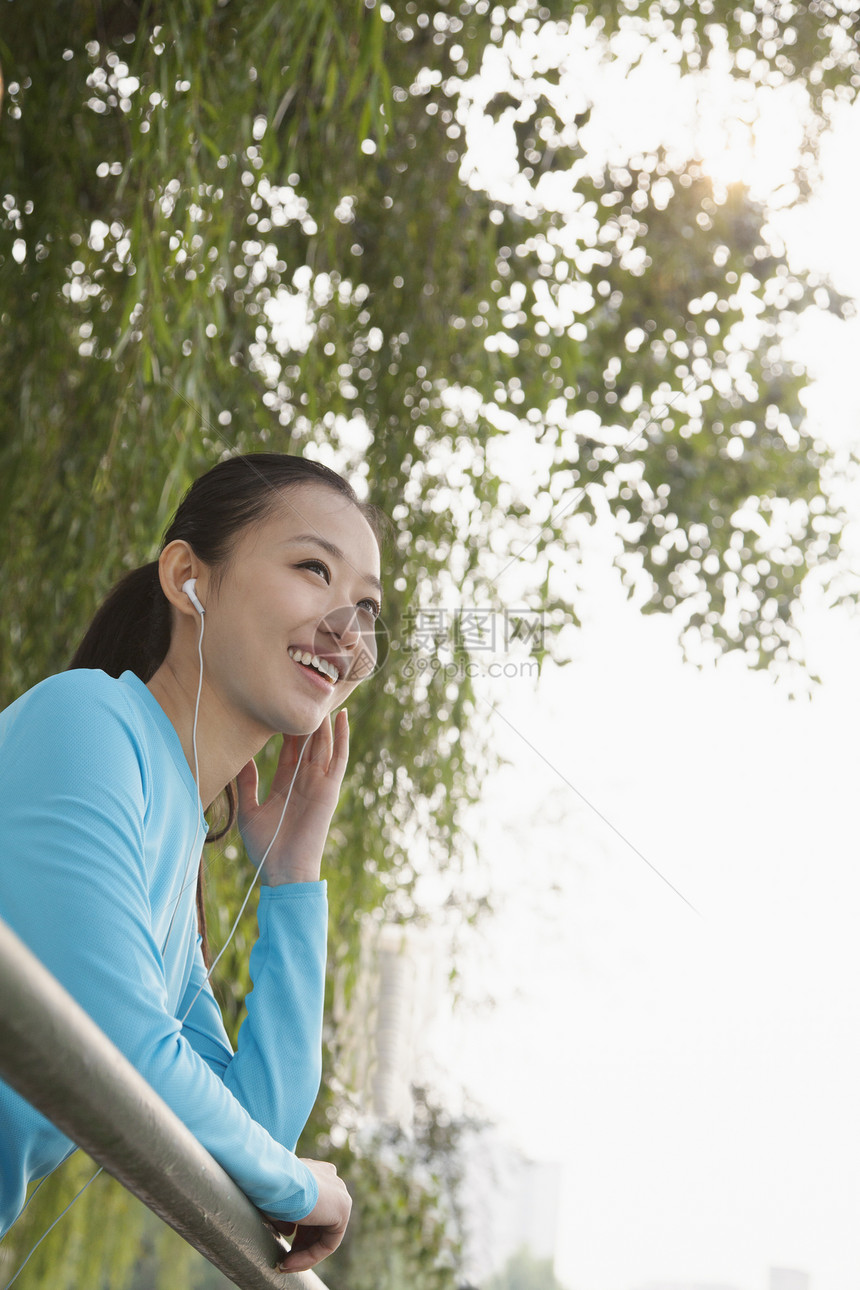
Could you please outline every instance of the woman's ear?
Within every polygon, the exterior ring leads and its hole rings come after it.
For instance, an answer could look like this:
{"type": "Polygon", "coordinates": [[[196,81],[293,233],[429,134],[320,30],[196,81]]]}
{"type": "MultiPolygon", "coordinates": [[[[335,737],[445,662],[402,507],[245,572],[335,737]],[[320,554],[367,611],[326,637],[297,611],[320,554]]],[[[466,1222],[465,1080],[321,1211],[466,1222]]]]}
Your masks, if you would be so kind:
{"type": "Polygon", "coordinates": [[[206,602],[206,573],[204,567],[186,541],[178,539],[169,543],[162,552],[158,562],[161,587],[168,601],[182,614],[197,616],[206,602]],[[196,597],[201,604],[199,608],[195,606],[184,586],[190,579],[195,581],[194,592],[196,597]]]}

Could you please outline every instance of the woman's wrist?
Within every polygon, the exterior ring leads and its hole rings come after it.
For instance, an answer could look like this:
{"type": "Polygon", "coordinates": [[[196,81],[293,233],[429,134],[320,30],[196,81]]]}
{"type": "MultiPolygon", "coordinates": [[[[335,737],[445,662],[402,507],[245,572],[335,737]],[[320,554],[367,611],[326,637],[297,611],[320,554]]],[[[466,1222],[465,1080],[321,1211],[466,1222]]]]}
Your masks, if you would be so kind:
{"type": "Polygon", "coordinates": [[[260,879],[261,885],[273,887],[290,884],[309,883],[318,882],[320,878],[321,862],[297,863],[287,865],[279,865],[270,869],[264,866],[260,879]]]}

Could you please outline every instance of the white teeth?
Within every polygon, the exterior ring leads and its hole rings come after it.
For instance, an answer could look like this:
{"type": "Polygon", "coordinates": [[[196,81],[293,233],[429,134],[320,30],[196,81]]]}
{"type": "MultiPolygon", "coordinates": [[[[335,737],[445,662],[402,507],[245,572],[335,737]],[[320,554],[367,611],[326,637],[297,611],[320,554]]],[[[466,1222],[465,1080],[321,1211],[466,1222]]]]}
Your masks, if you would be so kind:
{"type": "Polygon", "coordinates": [[[335,667],[327,661],[306,651],[302,651],[291,647],[288,651],[289,657],[307,666],[312,666],[335,683],[339,680],[339,673],[335,667]]]}
{"type": "Polygon", "coordinates": [[[338,674],[335,668],[326,660],[321,659],[317,656],[312,656],[311,665],[315,667],[332,680],[337,682],[338,674]]]}

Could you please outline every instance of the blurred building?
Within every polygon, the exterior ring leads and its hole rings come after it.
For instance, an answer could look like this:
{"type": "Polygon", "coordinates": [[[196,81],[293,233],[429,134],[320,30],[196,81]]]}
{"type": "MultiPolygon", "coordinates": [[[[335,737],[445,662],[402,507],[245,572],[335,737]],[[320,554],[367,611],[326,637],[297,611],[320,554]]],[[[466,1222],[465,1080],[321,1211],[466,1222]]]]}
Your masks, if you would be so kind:
{"type": "Polygon", "coordinates": [[[411,1124],[413,1107],[412,1088],[421,1081],[429,1034],[445,991],[442,976],[443,958],[430,931],[405,925],[376,925],[368,922],[363,929],[358,973],[348,992],[344,983],[336,990],[335,1019],[344,1077],[349,1086],[358,1094],[362,1109],[375,1120],[407,1128],[411,1124]]]}
{"type": "Polygon", "coordinates": [[[642,1286],[640,1290],[738,1290],[738,1287],[723,1283],[701,1282],[669,1282],[651,1281],[642,1286]]]}
{"type": "MultiPolygon", "coordinates": [[[[456,1062],[432,1051],[434,1022],[449,993],[444,973],[445,959],[432,932],[406,925],[381,925],[368,923],[364,926],[358,972],[353,979],[337,981],[334,1012],[341,1076],[358,1095],[360,1109],[369,1121],[409,1129],[413,1121],[413,1089],[428,1080],[432,1087],[435,1072],[456,1062]]],[[[492,1127],[465,1132],[460,1147],[463,1182],[460,1194],[465,1230],[465,1271],[469,1282],[477,1286],[501,1268],[519,1248],[525,1245],[536,1258],[555,1261],[561,1180],[561,1164],[533,1161],[492,1127]]]]}
{"type": "MultiPolygon", "coordinates": [[[[811,1277],[807,1272],[794,1269],[773,1267],[769,1269],[767,1290],[811,1290],[811,1277]]],[[[737,1290],[737,1287],[725,1285],[721,1283],[695,1282],[658,1282],[652,1281],[641,1287],[640,1290],[737,1290]]]]}
{"type": "Polygon", "coordinates": [[[769,1271],[769,1283],[768,1290],[811,1290],[811,1277],[809,1273],[801,1270],[776,1267],[772,1267],[769,1271]]]}
{"type": "Polygon", "coordinates": [[[463,1149],[463,1201],[466,1233],[466,1269],[470,1283],[479,1285],[503,1267],[518,1248],[525,1247],[538,1259],[555,1262],[561,1181],[561,1164],[532,1160],[509,1142],[493,1127],[467,1135],[463,1149]]]}

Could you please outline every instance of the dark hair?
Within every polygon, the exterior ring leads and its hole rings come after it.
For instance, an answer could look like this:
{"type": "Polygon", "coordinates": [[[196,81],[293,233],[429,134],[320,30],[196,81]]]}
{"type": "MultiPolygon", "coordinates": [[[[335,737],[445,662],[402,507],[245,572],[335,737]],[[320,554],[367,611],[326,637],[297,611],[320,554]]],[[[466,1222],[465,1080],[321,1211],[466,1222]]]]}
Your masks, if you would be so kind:
{"type": "MultiPolygon", "coordinates": [[[[363,514],[381,547],[386,517],[376,507],[361,501],[345,478],[315,460],[284,454],[260,453],[232,457],[219,463],[190,485],[164,535],[160,550],[173,540],[184,539],[204,563],[223,570],[228,562],[238,535],[248,526],[267,520],[286,491],[308,483],[321,484],[338,492],[363,514]]],[[[68,665],[72,668],[96,668],[116,678],[129,669],[147,683],[167,656],[171,635],[171,607],[160,586],[157,559],[125,575],[112,589],[97,612],[68,665]]],[[[216,841],[227,833],[235,821],[235,791],[232,784],[227,785],[227,823],[207,835],[207,841],[216,841]]],[[[198,915],[205,946],[206,936],[201,884],[198,880],[198,915]]]]}

